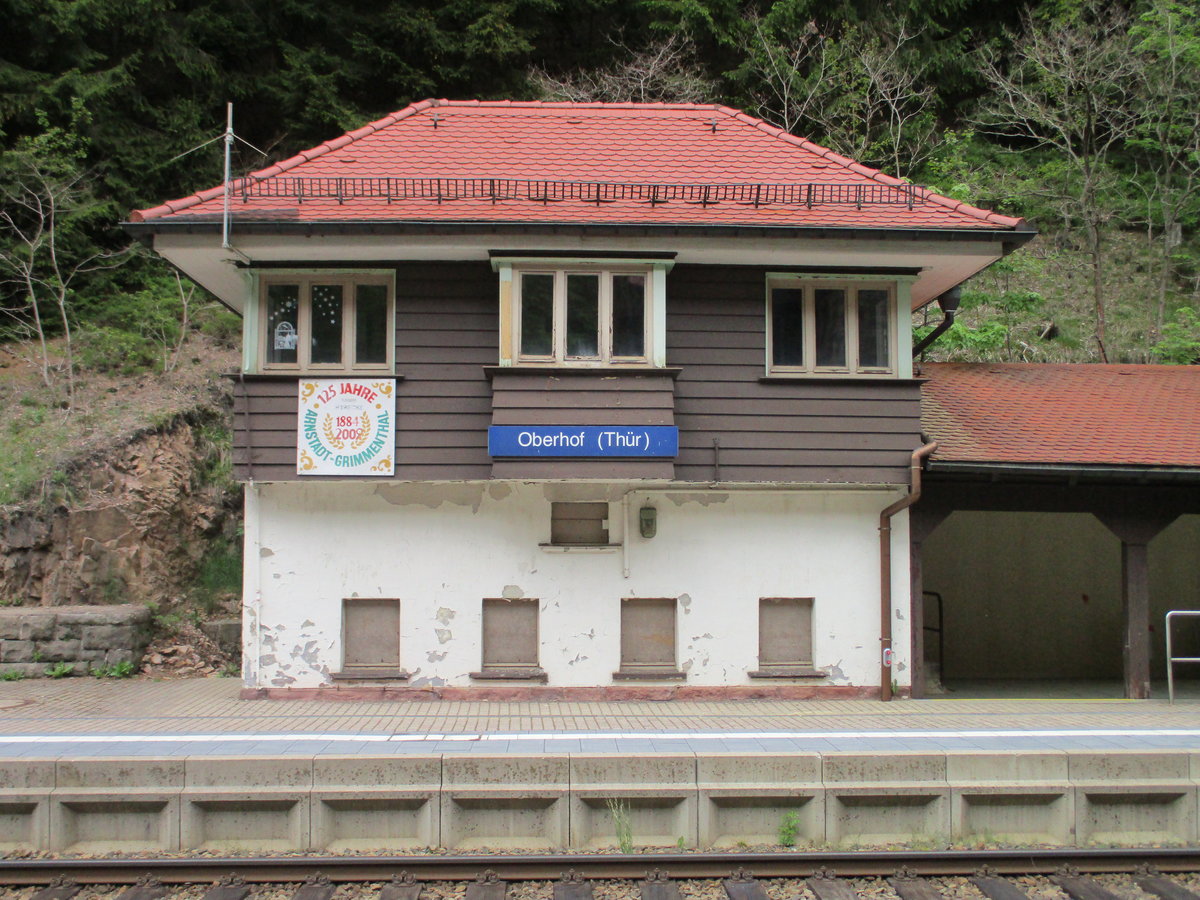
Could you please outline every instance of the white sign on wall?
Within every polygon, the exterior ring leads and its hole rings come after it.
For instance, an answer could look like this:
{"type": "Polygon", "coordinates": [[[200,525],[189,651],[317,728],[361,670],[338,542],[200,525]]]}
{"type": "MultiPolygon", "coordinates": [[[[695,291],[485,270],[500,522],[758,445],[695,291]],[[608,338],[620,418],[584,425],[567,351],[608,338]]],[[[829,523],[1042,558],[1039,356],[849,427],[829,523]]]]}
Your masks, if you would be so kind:
{"type": "Polygon", "coordinates": [[[395,400],[394,380],[338,379],[303,379],[299,381],[298,444],[297,470],[299,475],[360,475],[389,476],[393,475],[395,400]]]}

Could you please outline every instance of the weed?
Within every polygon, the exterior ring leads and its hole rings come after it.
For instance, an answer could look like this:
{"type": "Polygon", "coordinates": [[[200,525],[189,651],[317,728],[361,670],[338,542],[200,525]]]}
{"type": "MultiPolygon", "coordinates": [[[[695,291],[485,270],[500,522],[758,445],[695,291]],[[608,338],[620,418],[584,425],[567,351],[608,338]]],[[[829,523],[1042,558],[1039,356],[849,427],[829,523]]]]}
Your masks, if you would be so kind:
{"type": "Polygon", "coordinates": [[[0,681],[5,681],[9,682],[22,680],[26,677],[24,672],[22,670],[14,669],[7,669],[0,673],[0,681]]]}
{"type": "Polygon", "coordinates": [[[686,841],[684,836],[680,835],[677,839],[676,844],[677,848],[681,851],[687,849],[686,841]]]}
{"type": "Polygon", "coordinates": [[[103,583],[100,590],[102,602],[109,605],[121,602],[124,598],[126,593],[127,587],[124,580],[119,576],[115,575],[111,575],[103,583]]]}
{"type": "Polygon", "coordinates": [[[58,679],[72,676],[76,667],[73,663],[59,662],[45,670],[45,676],[55,679],[58,679]]]}
{"type": "Polygon", "coordinates": [[[213,615],[219,607],[221,601],[229,595],[240,595],[242,584],[242,557],[239,547],[226,540],[218,540],[213,544],[201,563],[192,593],[197,606],[208,616],[213,615]]]}
{"type": "Polygon", "coordinates": [[[43,655],[41,651],[35,648],[32,652],[32,657],[31,655],[32,662],[37,663],[43,661],[43,655]]]}
{"type": "Polygon", "coordinates": [[[23,606],[24,598],[17,596],[11,596],[13,597],[0,598],[0,607],[18,607],[23,606]]]}
{"type": "Polygon", "coordinates": [[[620,851],[625,854],[633,853],[633,843],[632,828],[629,805],[624,799],[609,798],[606,803],[611,816],[620,851]]]}
{"type": "Polygon", "coordinates": [[[222,670],[218,673],[219,677],[240,677],[241,673],[240,666],[234,662],[229,662],[224,666],[222,670]]]}
{"type": "Polygon", "coordinates": [[[103,666],[91,670],[91,674],[95,677],[100,678],[127,678],[132,676],[135,672],[132,662],[126,660],[103,666]]]}
{"type": "Polygon", "coordinates": [[[790,848],[795,846],[800,826],[799,817],[795,811],[788,811],[781,819],[778,829],[778,840],[780,845],[784,847],[790,848]]]}

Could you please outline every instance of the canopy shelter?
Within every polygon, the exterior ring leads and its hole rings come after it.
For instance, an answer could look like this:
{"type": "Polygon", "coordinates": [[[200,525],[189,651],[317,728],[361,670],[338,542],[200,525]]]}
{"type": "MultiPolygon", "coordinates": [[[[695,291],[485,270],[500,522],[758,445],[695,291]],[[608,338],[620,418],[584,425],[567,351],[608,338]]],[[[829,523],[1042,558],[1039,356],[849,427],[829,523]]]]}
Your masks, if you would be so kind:
{"type": "MultiPolygon", "coordinates": [[[[928,364],[923,367],[922,429],[939,447],[927,463],[924,495],[911,511],[914,692],[919,697],[925,683],[926,610],[923,544],[954,511],[1089,513],[1120,541],[1120,597],[1124,690],[1128,698],[1147,698],[1150,690],[1151,624],[1150,542],[1181,516],[1200,513],[1200,367],[1132,365],[980,364],[928,364]]],[[[1034,628],[1053,629],[1060,620],[1054,609],[1038,609],[1034,628]]],[[[1200,583],[1171,601],[1200,607],[1200,583]]],[[[1171,564],[1194,566],[1200,546],[1186,559],[1171,564]]],[[[1056,640],[1069,647],[1071,634],[1058,634],[1056,640]]],[[[975,621],[972,627],[987,628],[987,622],[975,621]]]]}

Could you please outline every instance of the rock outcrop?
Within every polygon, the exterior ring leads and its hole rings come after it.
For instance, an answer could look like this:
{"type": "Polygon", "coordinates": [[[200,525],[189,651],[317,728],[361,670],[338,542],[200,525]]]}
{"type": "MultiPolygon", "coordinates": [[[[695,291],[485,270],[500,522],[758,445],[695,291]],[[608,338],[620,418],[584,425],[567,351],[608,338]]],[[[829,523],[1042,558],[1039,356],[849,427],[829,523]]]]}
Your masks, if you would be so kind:
{"type": "Polygon", "coordinates": [[[130,603],[166,606],[185,593],[208,547],[221,536],[233,538],[240,511],[240,494],[221,473],[221,455],[230,451],[211,438],[214,423],[220,423],[224,414],[214,411],[181,416],[165,428],[141,433],[121,449],[85,462],[57,480],[59,486],[52,498],[31,502],[0,517],[0,604],[12,607],[130,603]]]}

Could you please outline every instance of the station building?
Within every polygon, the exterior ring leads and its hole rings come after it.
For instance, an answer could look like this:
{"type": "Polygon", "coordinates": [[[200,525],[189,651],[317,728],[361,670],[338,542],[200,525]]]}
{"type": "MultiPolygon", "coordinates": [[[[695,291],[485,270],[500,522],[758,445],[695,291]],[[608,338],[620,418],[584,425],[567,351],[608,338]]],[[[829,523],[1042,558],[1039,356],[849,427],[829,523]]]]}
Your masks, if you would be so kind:
{"type": "Polygon", "coordinates": [[[463,697],[874,696],[909,692],[925,651],[920,559],[910,570],[910,492],[932,450],[922,429],[922,381],[912,366],[910,315],[1034,236],[1024,221],[984,211],[889,177],[733,109],[708,105],[461,102],[426,100],[245,178],[132,215],[126,227],[244,317],[244,354],[236,380],[235,461],[245,487],[244,683],[248,696],[334,690],[463,697]]]}

